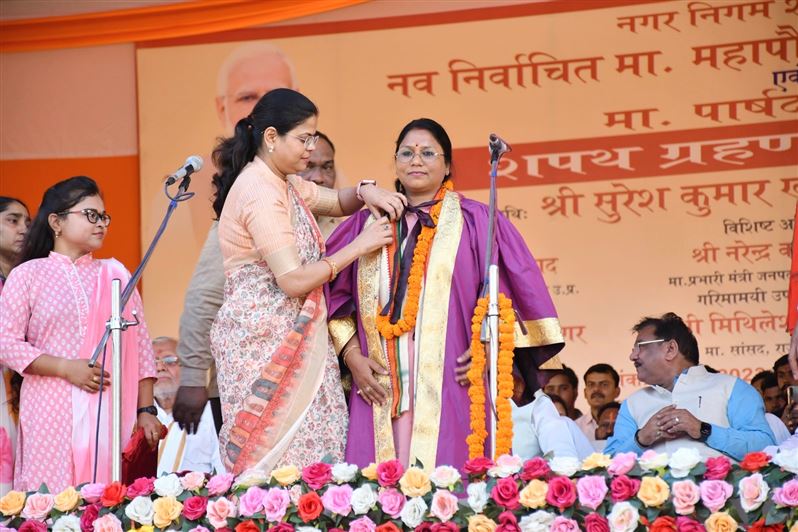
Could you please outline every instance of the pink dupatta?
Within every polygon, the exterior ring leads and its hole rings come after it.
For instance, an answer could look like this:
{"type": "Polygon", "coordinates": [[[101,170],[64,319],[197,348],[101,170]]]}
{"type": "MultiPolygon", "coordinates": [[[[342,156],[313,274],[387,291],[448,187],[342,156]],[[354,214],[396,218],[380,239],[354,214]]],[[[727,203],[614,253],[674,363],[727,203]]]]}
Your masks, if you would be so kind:
{"type": "MultiPolygon", "coordinates": [[[[74,468],[74,485],[92,481],[95,455],[99,457],[96,482],[111,483],[111,409],[112,388],[117,384],[112,378],[111,385],[102,392],[102,406],[100,417],[99,449],[95,449],[95,441],[100,393],[89,393],[77,387],[72,387],[72,410],[73,414],[72,449],[74,468]]],[[[89,360],[105,330],[106,322],[110,316],[111,306],[111,281],[116,278],[121,280],[123,289],[130,277],[123,265],[114,259],[107,259],[102,262],[93,301],[90,307],[86,334],[78,358],[89,360]]],[[[131,436],[136,419],[139,373],[137,336],[134,328],[122,332],[122,437],[121,448],[124,449],[131,436]]],[[[109,339],[105,354],[105,370],[110,373],[113,359],[112,347],[109,339]]],[[[122,313],[125,319],[132,320],[132,313],[127,308],[122,313]]],[[[97,362],[101,365],[103,358],[102,352],[97,362]]]]}

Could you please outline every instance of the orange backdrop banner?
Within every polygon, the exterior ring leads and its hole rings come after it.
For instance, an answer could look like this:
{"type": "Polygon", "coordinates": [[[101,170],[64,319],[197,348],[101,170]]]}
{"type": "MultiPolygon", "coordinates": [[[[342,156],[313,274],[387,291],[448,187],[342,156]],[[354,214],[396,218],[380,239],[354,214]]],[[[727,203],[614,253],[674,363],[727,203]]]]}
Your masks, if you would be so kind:
{"type": "Polygon", "coordinates": [[[76,15],[4,21],[0,24],[0,52],[14,52],[92,46],[145,41],[200,35],[272,23],[315,14],[362,3],[368,0],[196,0],[141,8],[125,9],[76,15]]]}

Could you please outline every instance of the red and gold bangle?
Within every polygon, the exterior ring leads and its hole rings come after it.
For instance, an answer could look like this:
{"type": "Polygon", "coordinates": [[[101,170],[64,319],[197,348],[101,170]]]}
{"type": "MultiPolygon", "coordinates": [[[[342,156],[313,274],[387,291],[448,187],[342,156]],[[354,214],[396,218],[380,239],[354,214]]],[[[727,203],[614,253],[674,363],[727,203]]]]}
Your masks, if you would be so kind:
{"type": "Polygon", "coordinates": [[[336,278],[338,273],[338,269],[336,264],[333,260],[328,257],[323,257],[321,260],[327,264],[330,268],[331,272],[328,282],[332,282],[336,278]]]}

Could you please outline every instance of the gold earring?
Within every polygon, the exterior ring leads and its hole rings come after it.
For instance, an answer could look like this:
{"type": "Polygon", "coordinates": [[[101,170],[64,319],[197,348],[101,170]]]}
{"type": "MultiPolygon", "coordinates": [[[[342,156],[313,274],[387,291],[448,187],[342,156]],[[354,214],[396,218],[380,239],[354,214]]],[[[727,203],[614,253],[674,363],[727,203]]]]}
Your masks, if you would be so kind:
{"type": "Polygon", "coordinates": [[[57,231],[56,233],[55,231],[55,238],[59,238],[61,235],[61,231],[57,231]]]}

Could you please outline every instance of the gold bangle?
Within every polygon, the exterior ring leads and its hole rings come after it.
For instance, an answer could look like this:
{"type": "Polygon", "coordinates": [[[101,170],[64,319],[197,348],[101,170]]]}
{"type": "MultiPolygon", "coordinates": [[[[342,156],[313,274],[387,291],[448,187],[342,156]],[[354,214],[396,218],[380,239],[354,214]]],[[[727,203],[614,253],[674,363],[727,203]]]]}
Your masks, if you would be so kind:
{"type": "Polygon", "coordinates": [[[333,260],[328,257],[323,257],[321,260],[325,262],[330,268],[331,272],[328,282],[332,282],[336,278],[338,273],[338,269],[336,264],[333,260]]]}
{"type": "Polygon", "coordinates": [[[356,349],[360,350],[359,349],[359,346],[353,345],[344,350],[342,354],[341,353],[341,358],[344,364],[347,368],[349,367],[346,361],[347,357],[350,353],[356,349]]]}

